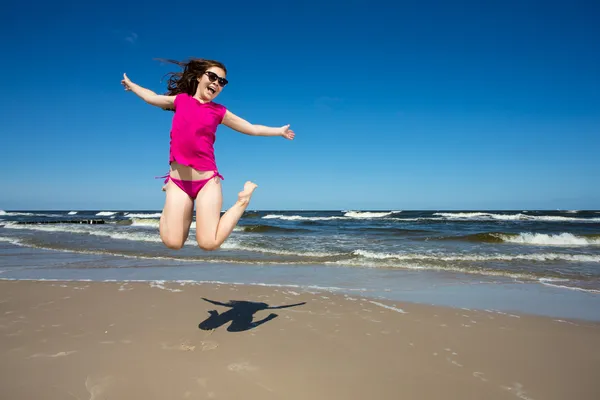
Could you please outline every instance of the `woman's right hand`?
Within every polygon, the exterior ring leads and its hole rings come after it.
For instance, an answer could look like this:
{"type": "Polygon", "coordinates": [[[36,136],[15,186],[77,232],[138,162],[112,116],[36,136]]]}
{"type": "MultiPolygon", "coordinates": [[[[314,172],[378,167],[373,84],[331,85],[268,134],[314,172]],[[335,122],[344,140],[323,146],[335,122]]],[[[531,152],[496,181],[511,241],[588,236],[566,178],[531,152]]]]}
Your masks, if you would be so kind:
{"type": "Polygon", "coordinates": [[[121,82],[127,92],[132,90],[131,85],[132,87],[132,83],[125,73],[123,74],[123,78],[121,82]]]}

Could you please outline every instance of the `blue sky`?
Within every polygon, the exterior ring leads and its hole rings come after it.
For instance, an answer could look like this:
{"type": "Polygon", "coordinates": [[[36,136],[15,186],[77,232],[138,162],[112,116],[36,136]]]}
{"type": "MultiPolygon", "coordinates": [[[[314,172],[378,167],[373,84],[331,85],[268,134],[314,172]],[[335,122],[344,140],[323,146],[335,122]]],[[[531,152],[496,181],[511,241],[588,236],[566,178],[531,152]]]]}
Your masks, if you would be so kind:
{"type": "Polygon", "coordinates": [[[315,1],[139,2],[54,2],[47,4],[5,4],[0,20],[3,90],[0,130],[2,138],[0,209],[162,209],[164,197],[161,180],[153,178],[167,172],[171,113],[147,105],[119,85],[124,71],[135,82],[161,93],[166,89],[162,76],[173,68],[152,59],[196,57],[218,59],[227,65],[229,84],[216,101],[253,123],[275,126],[291,123],[297,139],[247,137],[221,125],[217,133],[216,158],[224,180],[224,207],[230,207],[246,179],[259,185],[249,209],[599,209],[600,205],[600,8],[595,1],[454,1],[369,2],[355,1],[320,3],[315,1]]]}

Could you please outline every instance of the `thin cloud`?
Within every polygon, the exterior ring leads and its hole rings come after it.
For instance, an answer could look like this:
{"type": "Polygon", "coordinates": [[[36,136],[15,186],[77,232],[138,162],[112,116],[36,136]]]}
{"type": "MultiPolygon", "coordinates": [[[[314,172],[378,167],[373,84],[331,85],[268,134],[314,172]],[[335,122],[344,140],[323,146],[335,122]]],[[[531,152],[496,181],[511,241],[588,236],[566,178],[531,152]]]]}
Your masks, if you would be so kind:
{"type": "Polygon", "coordinates": [[[342,102],[341,98],[325,96],[324,96],[317,98],[315,101],[315,105],[319,110],[324,111],[332,111],[336,105],[338,105],[342,102]]]}
{"type": "Polygon", "coordinates": [[[130,43],[133,44],[134,44],[137,42],[138,36],[139,35],[134,32],[131,32],[127,37],[126,35],[125,40],[130,43]]]}

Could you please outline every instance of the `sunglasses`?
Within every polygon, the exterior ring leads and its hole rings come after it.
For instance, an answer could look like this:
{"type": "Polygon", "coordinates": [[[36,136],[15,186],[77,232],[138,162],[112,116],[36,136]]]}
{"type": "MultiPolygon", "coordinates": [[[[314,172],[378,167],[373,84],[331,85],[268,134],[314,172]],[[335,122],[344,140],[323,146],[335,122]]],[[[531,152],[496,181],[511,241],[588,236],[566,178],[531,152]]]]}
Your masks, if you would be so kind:
{"type": "Polygon", "coordinates": [[[216,74],[210,71],[206,71],[205,73],[207,76],[210,82],[214,82],[217,80],[218,80],[218,84],[222,87],[223,87],[228,84],[228,80],[224,78],[220,77],[216,74]]]}

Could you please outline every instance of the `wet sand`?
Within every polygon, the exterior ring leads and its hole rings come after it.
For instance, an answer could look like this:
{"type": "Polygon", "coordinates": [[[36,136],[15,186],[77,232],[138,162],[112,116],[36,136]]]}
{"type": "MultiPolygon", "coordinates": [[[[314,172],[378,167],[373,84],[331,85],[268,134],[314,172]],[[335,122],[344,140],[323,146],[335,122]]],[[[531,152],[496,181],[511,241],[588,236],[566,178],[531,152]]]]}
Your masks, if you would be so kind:
{"type": "Polygon", "coordinates": [[[0,281],[0,397],[8,399],[313,399],[548,399],[600,399],[600,323],[510,314],[489,310],[457,309],[281,288],[209,284],[21,281],[0,281]]]}

